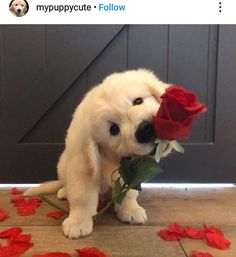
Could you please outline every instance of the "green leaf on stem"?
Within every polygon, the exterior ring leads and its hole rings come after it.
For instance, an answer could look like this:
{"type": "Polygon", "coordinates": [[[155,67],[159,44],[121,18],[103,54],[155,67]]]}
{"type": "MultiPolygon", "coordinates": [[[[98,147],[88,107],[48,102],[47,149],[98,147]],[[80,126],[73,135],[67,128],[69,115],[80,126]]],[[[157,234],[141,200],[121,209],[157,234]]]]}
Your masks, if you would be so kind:
{"type": "Polygon", "coordinates": [[[112,199],[116,197],[121,191],[122,187],[120,180],[120,177],[119,177],[115,180],[114,185],[114,187],[112,191],[112,199]]]}
{"type": "Polygon", "coordinates": [[[134,176],[135,176],[135,171],[133,171],[133,167],[130,165],[131,161],[132,161],[130,157],[125,157],[121,159],[119,172],[121,176],[125,183],[129,185],[132,181],[134,176]]]}
{"type": "Polygon", "coordinates": [[[152,158],[145,156],[144,157],[140,157],[136,159],[124,158],[121,159],[121,165],[119,171],[120,174],[125,183],[131,188],[136,189],[140,189],[140,184],[155,177],[164,171],[162,171],[162,170],[156,162],[152,158]]]}

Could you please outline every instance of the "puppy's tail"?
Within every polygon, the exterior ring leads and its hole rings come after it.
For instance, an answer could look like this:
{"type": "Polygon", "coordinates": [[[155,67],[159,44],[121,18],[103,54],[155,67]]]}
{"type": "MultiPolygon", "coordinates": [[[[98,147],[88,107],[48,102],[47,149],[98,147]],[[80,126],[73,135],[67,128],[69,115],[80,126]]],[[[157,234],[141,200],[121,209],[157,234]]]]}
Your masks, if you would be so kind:
{"type": "Polygon", "coordinates": [[[56,181],[51,181],[40,184],[40,186],[39,187],[31,188],[27,189],[24,193],[23,195],[26,196],[37,196],[45,194],[51,194],[56,193],[59,189],[63,187],[63,186],[59,180],[54,180],[56,181]]]}

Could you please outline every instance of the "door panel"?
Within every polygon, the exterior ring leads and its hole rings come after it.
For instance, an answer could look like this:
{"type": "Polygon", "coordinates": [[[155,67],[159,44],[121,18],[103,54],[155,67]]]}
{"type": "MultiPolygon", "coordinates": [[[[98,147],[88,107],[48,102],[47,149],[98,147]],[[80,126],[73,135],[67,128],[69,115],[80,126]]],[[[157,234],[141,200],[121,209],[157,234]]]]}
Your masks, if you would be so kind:
{"type": "Polygon", "coordinates": [[[31,88],[31,83],[40,72],[43,68],[45,63],[44,46],[44,30],[43,26],[6,26],[3,30],[3,47],[4,69],[4,99],[3,97],[4,113],[10,108],[15,108],[15,102],[20,98],[24,96],[25,92],[31,88]]]}
{"type": "Polygon", "coordinates": [[[4,79],[3,75],[4,71],[3,66],[4,68],[3,57],[3,32],[1,28],[0,29],[0,118],[1,118],[3,111],[3,79],[4,79]]]}
{"type": "Polygon", "coordinates": [[[118,72],[123,71],[127,69],[127,26],[123,27],[119,34],[117,34],[100,54],[99,57],[94,60],[89,66],[87,70],[87,76],[88,82],[87,80],[88,85],[95,85],[101,82],[108,75],[114,72],[118,72]]]}
{"type": "Polygon", "coordinates": [[[131,69],[143,67],[149,69],[153,70],[158,77],[163,80],[167,82],[168,64],[168,25],[158,25],[160,26],[152,25],[148,26],[142,25],[130,25],[129,28],[129,32],[128,37],[129,35],[128,48],[128,67],[131,69]]]}

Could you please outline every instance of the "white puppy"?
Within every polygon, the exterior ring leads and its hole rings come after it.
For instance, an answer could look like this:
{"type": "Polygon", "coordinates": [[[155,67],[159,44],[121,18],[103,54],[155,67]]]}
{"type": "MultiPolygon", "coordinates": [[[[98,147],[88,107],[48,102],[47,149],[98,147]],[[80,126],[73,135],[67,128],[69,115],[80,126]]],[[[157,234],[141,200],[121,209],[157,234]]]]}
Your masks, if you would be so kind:
{"type": "Polygon", "coordinates": [[[13,0],[10,2],[9,9],[14,16],[21,17],[25,15],[28,11],[29,7],[28,2],[25,0],[13,0]]]}
{"type": "MultiPolygon", "coordinates": [[[[155,137],[152,122],[152,118],[159,108],[160,96],[164,91],[168,85],[162,82],[151,72],[143,69],[138,69],[119,73],[115,73],[109,76],[99,85],[93,88],[85,97],[75,111],[74,115],[66,136],[65,149],[60,158],[58,164],[58,174],[59,180],[45,183],[38,188],[29,189],[25,192],[25,196],[36,195],[57,192],[58,198],[67,198],[70,206],[70,211],[69,216],[63,221],[63,230],[65,235],[70,238],[76,238],[88,235],[92,232],[93,224],[92,218],[96,211],[99,195],[106,193],[113,185],[111,178],[111,173],[119,167],[120,159],[125,156],[136,155],[140,156],[150,154],[155,148],[155,137]]],[[[143,224],[147,219],[145,211],[137,202],[138,191],[134,190],[130,190],[121,205],[116,205],[115,210],[119,219],[126,222],[143,224]]],[[[171,147],[166,148],[166,155],[171,152],[171,147]]]]}

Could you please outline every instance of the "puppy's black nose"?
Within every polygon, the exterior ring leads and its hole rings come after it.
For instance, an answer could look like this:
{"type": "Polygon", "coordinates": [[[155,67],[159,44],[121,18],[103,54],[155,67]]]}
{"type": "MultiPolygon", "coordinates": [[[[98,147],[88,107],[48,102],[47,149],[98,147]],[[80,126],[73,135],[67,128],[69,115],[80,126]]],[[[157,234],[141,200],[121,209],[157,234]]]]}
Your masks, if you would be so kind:
{"type": "Polygon", "coordinates": [[[150,122],[144,121],[139,124],[135,133],[135,136],[138,142],[141,143],[148,143],[152,142],[155,138],[155,132],[153,126],[154,125],[150,122]]]}
{"type": "Polygon", "coordinates": [[[17,9],[17,12],[21,12],[21,9],[17,9]]]}

